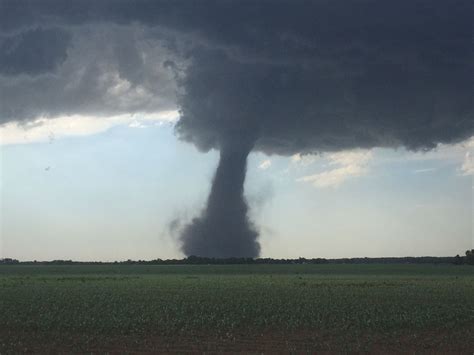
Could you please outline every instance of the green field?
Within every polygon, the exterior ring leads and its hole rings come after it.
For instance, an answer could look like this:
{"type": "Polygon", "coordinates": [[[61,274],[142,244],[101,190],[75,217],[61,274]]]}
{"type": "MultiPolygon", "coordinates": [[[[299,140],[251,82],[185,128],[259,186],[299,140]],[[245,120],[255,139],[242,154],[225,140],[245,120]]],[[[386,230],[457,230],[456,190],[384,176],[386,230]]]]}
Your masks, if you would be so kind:
{"type": "Polygon", "coordinates": [[[135,351],[168,351],[172,352],[195,351],[335,351],[447,351],[471,353],[474,349],[474,267],[447,265],[209,265],[158,266],[135,265],[71,266],[19,266],[0,266],[0,353],[36,352],[135,351]]]}

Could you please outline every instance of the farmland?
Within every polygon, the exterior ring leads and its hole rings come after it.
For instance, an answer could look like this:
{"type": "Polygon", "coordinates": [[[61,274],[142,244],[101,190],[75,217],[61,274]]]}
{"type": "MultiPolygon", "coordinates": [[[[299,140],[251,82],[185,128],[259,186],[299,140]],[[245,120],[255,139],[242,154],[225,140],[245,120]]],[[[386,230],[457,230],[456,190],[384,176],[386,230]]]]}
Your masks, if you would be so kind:
{"type": "Polygon", "coordinates": [[[0,353],[74,351],[108,351],[112,352],[139,351],[181,352],[186,351],[330,351],[445,351],[470,353],[474,348],[474,267],[447,265],[180,265],[165,266],[141,265],[94,265],[49,266],[17,265],[0,267],[0,353]]]}

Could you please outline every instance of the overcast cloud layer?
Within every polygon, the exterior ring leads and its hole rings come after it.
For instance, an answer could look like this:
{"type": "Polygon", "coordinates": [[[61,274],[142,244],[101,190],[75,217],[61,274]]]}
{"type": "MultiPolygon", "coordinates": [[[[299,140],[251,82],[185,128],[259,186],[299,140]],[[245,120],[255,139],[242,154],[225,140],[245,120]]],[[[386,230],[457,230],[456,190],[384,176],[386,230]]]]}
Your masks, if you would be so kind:
{"type": "Polygon", "coordinates": [[[231,135],[253,141],[256,149],[271,153],[285,154],[380,146],[405,146],[411,149],[432,148],[438,143],[456,142],[472,136],[474,130],[472,98],[472,1],[345,1],[341,2],[313,1],[240,2],[230,1],[71,1],[4,1],[0,2],[0,122],[73,114],[109,115],[122,113],[153,112],[179,107],[183,113],[176,129],[180,137],[194,143],[202,150],[221,147],[231,135]],[[176,95],[176,76],[180,95],[176,95]]]}

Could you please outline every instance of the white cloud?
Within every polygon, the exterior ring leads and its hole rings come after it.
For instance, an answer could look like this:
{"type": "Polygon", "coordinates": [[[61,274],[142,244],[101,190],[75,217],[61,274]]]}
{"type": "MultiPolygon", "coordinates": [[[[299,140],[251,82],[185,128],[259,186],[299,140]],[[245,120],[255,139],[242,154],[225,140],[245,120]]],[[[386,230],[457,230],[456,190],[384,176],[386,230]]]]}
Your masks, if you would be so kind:
{"type": "Polygon", "coordinates": [[[372,151],[356,150],[348,151],[329,154],[328,157],[330,161],[330,165],[366,165],[368,161],[372,158],[372,151]]]}
{"type": "Polygon", "coordinates": [[[317,157],[317,156],[310,154],[301,155],[300,153],[293,155],[291,158],[291,162],[294,164],[298,164],[303,166],[307,166],[312,164],[312,163],[316,161],[317,157]]]}
{"type": "Polygon", "coordinates": [[[259,169],[264,170],[268,169],[271,165],[272,164],[271,160],[267,159],[262,162],[261,163],[258,167],[259,169]]]}
{"type": "MultiPolygon", "coordinates": [[[[396,156],[388,156],[385,154],[377,154],[377,163],[389,163],[407,161],[415,161],[424,164],[432,165],[432,162],[440,163],[447,162],[450,164],[459,164],[458,172],[462,175],[474,175],[473,161],[474,153],[474,136],[456,144],[439,144],[435,149],[425,152],[412,152],[400,149],[401,154],[397,154],[396,156]]],[[[413,173],[425,173],[437,170],[436,168],[419,168],[421,169],[414,170],[413,173]]],[[[375,149],[375,152],[385,151],[390,149],[375,149]]]]}
{"type": "Polygon", "coordinates": [[[302,154],[297,153],[299,154],[296,154],[291,157],[291,161],[294,163],[296,163],[300,162],[302,158],[301,155],[302,154]]]}
{"type": "Polygon", "coordinates": [[[147,126],[140,122],[136,120],[132,121],[128,126],[128,127],[133,128],[143,128],[147,127],[147,126]]]}
{"type": "Polygon", "coordinates": [[[466,152],[464,157],[464,161],[461,167],[462,174],[465,175],[474,175],[474,137],[470,137],[472,138],[466,142],[465,145],[468,151],[466,152]]]}
{"type": "Polygon", "coordinates": [[[465,154],[465,158],[462,167],[461,165],[461,170],[463,175],[474,175],[474,155],[472,151],[473,150],[469,151],[465,154]]]}
{"type": "Polygon", "coordinates": [[[115,126],[122,125],[127,125],[130,127],[145,127],[151,124],[166,122],[174,122],[178,117],[178,112],[173,110],[158,112],[154,114],[125,114],[106,117],[99,117],[79,115],[74,115],[51,118],[39,118],[33,121],[21,124],[17,122],[11,122],[0,126],[0,145],[19,144],[25,144],[39,142],[45,142],[69,136],[83,136],[95,134],[105,131],[115,126]]]}
{"type": "Polygon", "coordinates": [[[312,175],[305,176],[298,179],[296,181],[312,183],[314,186],[319,188],[334,187],[338,186],[350,178],[362,176],[366,174],[368,170],[367,166],[372,156],[371,151],[354,150],[356,151],[349,151],[330,154],[327,157],[330,166],[336,165],[338,167],[312,175]]]}

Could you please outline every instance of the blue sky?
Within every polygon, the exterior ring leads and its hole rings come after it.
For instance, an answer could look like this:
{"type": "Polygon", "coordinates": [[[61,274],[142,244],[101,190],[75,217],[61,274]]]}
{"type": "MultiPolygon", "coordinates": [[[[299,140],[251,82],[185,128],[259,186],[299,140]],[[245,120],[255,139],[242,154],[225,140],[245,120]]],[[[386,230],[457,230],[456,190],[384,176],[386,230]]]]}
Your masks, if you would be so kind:
{"type": "MultiPolygon", "coordinates": [[[[1,256],[27,260],[73,259],[78,260],[109,260],[171,258],[182,257],[176,233],[170,232],[169,225],[176,218],[185,223],[203,207],[218,158],[218,152],[201,153],[191,145],[177,140],[173,132],[173,121],[132,120],[131,123],[97,127],[86,121],[82,129],[64,130],[58,121],[25,130],[13,125],[1,128],[1,256]]],[[[472,158],[467,155],[472,148],[472,140],[453,146],[442,146],[432,152],[420,153],[379,149],[312,156],[279,157],[255,153],[249,157],[246,193],[251,209],[251,214],[261,233],[262,256],[279,258],[322,257],[453,255],[473,247],[472,158]]]]}

